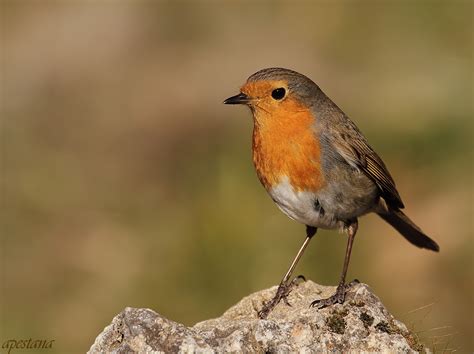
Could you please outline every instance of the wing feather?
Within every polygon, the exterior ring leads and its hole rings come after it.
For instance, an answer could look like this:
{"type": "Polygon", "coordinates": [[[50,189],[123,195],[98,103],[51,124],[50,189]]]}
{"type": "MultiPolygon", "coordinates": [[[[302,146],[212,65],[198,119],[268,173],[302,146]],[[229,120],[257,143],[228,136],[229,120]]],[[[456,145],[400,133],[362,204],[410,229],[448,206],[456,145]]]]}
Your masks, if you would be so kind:
{"type": "Polygon", "coordinates": [[[339,124],[338,129],[333,128],[329,130],[333,136],[331,139],[326,139],[331,142],[336,151],[349,165],[362,171],[375,182],[381,192],[382,197],[386,200],[391,207],[399,208],[403,208],[404,205],[396,188],[395,183],[384,163],[374,150],[370,147],[363,135],[351,120],[348,118],[344,122],[339,124]]]}

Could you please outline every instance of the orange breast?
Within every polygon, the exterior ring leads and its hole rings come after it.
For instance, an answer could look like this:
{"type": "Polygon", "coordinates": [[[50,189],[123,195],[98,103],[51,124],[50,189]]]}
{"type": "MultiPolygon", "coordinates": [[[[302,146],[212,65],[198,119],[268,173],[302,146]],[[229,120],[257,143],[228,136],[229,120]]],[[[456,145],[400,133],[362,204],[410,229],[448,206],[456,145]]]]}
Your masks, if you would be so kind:
{"type": "Polygon", "coordinates": [[[316,191],[323,186],[324,180],[320,168],[320,146],[315,136],[312,128],[315,118],[308,109],[303,107],[298,102],[288,99],[283,108],[271,112],[257,108],[254,112],[253,153],[253,160],[259,179],[267,190],[278,183],[286,176],[296,191],[316,191]]]}

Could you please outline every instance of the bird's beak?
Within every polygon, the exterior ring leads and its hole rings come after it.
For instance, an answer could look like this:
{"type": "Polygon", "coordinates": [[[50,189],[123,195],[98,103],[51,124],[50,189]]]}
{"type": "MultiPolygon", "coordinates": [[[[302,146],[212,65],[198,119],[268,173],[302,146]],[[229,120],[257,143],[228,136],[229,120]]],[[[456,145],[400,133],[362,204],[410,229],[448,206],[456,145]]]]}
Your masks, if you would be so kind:
{"type": "Polygon", "coordinates": [[[247,104],[250,102],[250,98],[245,94],[243,93],[239,93],[239,94],[228,98],[222,103],[227,104],[247,104]]]}

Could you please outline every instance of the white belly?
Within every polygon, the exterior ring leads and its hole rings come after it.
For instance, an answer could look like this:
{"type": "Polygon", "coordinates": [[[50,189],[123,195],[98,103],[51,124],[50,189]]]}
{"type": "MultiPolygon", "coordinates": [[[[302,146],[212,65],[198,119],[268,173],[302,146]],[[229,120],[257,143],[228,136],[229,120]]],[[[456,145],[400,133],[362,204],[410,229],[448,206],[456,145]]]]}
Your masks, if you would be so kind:
{"type": "Polygon", "coordinates": [[[292,187],[287,177],[286,177],[281,180],[279,184],[273,187],[268,191],[272,198],[280,209],[290,218],[306,225],[326,229],[332,229],[340,227],[342,224],[326,211],[321,212],[314,206],[317,201],[317,196],[315,193],[303,191],[295,191],[292,187]]]}

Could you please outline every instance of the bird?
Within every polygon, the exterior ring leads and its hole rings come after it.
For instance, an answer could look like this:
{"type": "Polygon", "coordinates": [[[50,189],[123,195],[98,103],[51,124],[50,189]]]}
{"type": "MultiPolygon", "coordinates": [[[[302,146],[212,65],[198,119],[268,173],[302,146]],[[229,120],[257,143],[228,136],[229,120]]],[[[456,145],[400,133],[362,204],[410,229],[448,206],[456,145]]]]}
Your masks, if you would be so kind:
{"type": "Polygon", "coordinates": [[[369,213],[375,213],[393,227],[407,240],[415,246],[438,252],[440,246],[422,231],[402,210],[404,206],[393,179],[385,164],[356,125],[320,88],[317,84],[304,75],[289,69],[274,67],[260,70],[250,76],[237,94],[223,101],[228,105],[244,105],[250,108],[253,117],[252,160],[259,180],[279,209],[290,218],[306,226],[306,237],[279,285],[275,295],[270,301],[265,302],[257,315],[264,319],[282,299],[288,304],[287,298],[296,279],[290,280],[295,267],[318,229],[338,229],[346,233],[348,238],[341,276],[335,293],[328,298],[314,300],[310,305],[319,309],[344,302],[346,293],[355,282],[345,283],[353,244],[358,228],[358,218],[369,213]]]}

